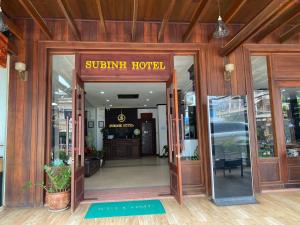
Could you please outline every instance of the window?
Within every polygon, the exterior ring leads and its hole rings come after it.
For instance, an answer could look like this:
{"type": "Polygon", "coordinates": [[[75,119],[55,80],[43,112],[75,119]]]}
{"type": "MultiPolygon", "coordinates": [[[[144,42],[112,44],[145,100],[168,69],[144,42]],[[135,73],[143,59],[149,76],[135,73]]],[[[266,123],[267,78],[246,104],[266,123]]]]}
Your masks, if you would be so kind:
{"type": "Polygon", "coordinates": [[[180,136],[182,145],[183,147],[181,160],[199,160],[198,138],[197,131],[197,116],[196,81],[194,69],[194,56],[174,56],[174,63],[176,71],[176,75],[178,86],[178,99],[180,126],[180,136]]]}
{"type": "Polygon", "coordinates": [[[272,123],[272,118],[269,88],[268,81],[267,56],[252,56],[251,59],[252,70],[254,101],[255,107],[256,125],[258,145],[258,151],[259,157],[275,157],[274,148],[273,130],[272,123]]]}
{"type": "Polygon", "coordinates": [[[282,110],[283,114],[284,126],[286,145],[287,156],[290,157],[298,157],[300,153],[300,88],[285,88],[281,90],[282,110]]]}
{"type": "Polygon", "coordinates": [[[52,125],[52,136],[51,145],[52,149],[51,156],[52,160],[59,159],[59,154],[63,151],[69,154],[71,150],[72,136],[72,78],[73,70],[75,66],[75,55],[52,55],[52,104],[52,117],[51,121],[52,125]]]}

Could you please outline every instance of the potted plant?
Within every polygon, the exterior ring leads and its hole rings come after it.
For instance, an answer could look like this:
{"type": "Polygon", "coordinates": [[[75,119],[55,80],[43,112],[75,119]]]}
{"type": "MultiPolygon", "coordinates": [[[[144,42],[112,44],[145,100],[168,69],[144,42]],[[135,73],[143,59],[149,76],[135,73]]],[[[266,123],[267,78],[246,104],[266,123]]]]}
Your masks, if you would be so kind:
{"type": "MultiPolygon", "coordinates": [[[[46,202],[49,209],[55,211],[59,211],[67,209],[70,202],[71,175],[71,170],[70,166],[62,162],[64,161],[57,159],[53,163],[44,166],[44,170],[47,175],[49,179],[49,184],[45,186],[44,182],[35,184],[34,186],[39,186],[46,191],[46,202]]],[[[23,188],[23,190],[31,187],[34,185],[29,181],[23,188]]]]}

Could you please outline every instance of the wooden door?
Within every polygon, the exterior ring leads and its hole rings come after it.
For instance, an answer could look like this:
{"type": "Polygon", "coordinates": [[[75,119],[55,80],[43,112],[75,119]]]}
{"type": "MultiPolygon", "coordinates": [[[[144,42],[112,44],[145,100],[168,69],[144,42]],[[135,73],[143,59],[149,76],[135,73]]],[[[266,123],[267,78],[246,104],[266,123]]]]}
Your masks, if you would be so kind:
{"type": "Polygon", "coordinates": [[[170,184],[171,194],[175,197],[177,201],[181,204],[182,200],[182,184],[181,161],[181,153],[180,132],[180,124],[178,102],[177,80],[176,79],[176,72],[175,69],[170,79],[167,83],[167,108],[168,128],[168,132],[169,154],[169,164],[170,180],[170,184]]]}
{"type": "Polygon", "coordinates": [[[143,122],[142,123],[142,154],[145,155],[152,155],[154,154],[153,133],[153,122],[151,121],[145,121],[143,122]]]}
{"type": "Polygon", "coordinates": [[[71,207],[72,211],[76,211],[75,210],[84,197],[84,123],[85,101],[85,96],[84,85],[79,76],[74,73],[73,75],[72,110],[72,172],[71,195],[71,207]]]}

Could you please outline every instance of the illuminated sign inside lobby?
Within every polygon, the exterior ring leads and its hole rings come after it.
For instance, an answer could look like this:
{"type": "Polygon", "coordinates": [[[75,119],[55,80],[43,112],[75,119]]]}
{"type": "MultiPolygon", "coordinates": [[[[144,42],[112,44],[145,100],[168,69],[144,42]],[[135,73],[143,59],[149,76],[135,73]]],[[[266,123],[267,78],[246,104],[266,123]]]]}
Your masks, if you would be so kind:
{"type": "Polygon", "coordinates": [[[167,79],[171,72],[171,55],[163,53],[151,54],[124,53],[116,54],[80,54],[80,75],[83,77],[88,77],[95,80],[105,78],[117,77],[121,79],[123,78],[142,77],[148,78],[151,77],[158,77],[167,79]]]}

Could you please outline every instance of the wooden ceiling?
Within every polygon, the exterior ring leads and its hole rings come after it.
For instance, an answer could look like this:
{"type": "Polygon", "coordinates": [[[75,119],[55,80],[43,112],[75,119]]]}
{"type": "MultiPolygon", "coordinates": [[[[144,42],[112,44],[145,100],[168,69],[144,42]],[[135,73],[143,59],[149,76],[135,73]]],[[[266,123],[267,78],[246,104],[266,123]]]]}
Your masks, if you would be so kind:
{"type": "MultiPolygon", "coordinates": [[[[135,40],[136,24],[137,21],[143,21],[160,22],[161,25],[158,36],[158,41],[162,40],[165,28],[168,23],[188,23],[189,25],[186,31],[182,37],[183,41],[188,41],[192,33],[195,26],[199,23],[215,23],[218,16],[218,11],[217,0],[2,0],[2,8],[7,17],[7,23],[10,23],[9,27],[13,34],[21,40],[22,36],[13,22],[14,19],[23,18],[32,18],[39,26],[49,39],[52,39],[52,35],[47,26],[45,20],[50,18],[61,19],[66,19],[68,24],[77,40],[81,40],[80,33],[74,20],[78,19],[89,20],[99,20],[102,32],[106,33],[105,21],[132,21],[132,27],[131,34],[133,42],[135,40]]],[[[284,25],[288,27],[285,32],[280,35],[279,42],[284,42],[293,36],[300,32],[300,0],[220,0],[223,19],[228,24],[239,24],[243,26],[239,32],[228,42],[220,52],[221,55],[226,55],[231,52],[251,36],[258,42],[273,32],[280,27],[284,25]]]]}
{"type": "MultiPolygon", "coordinates": [[[[131,21],[134,8],[134,0],[100,0],[102,7],[105,20],[120,21],[131,21]]],[[[170,0],[138,0],[137,19],[139,21],[161,21],[169,6],[170,0]]],[[[67,4],[71,11],[74,19],[88,19],[97,20],[99,17],[97,11],[97,7],[96,0],[66,0],[67,4]]],[[[175,5],[170,17],[170,22],[191,22],[194,14],[201,0],[176,0],[175,5]]],[[[270,0],[248,0],[232,20],[231,23],[247,23],[262,9],[267,5],[270,0]]],[[[59,5],[57,0],[31,0],[32,4],[39,10],[40,15],[44,18],[64,18],[64,14],[59,9],[59,5]]],[[[23,8],[19,1],[20,0],[2,0],[3,9],[10,17],[15,18],[20,17],[29,18],[30,16],[23,8]]],[[[207,10],[203,14],[200,22],[207,23],[214,23],[218,15],[217,0],[209,0],[207,10]]],[[[222,9],[222,14],[226,14],[233,5],[243,0],[220,0],[222,9]]]]}

